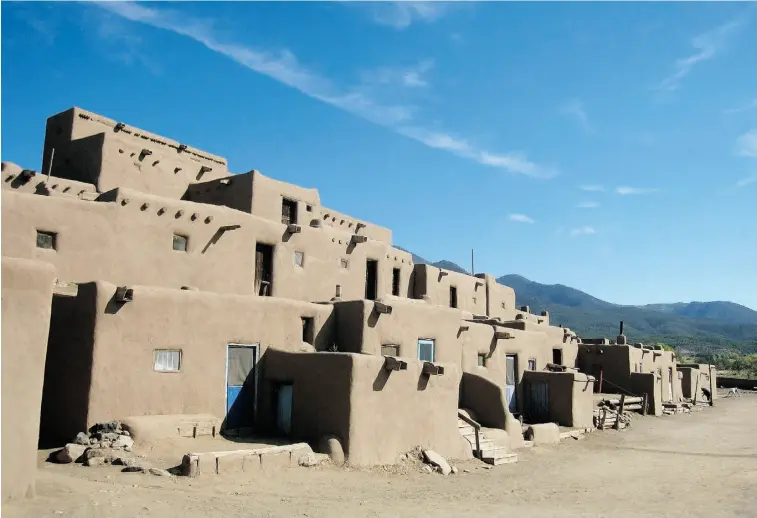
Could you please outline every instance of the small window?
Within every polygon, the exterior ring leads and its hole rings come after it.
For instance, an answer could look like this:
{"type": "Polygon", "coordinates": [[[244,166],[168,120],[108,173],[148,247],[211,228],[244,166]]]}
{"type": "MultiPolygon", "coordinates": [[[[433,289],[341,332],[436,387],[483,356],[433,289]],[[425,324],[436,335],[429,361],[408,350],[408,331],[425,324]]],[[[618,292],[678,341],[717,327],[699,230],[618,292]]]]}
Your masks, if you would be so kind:
{"type": "Polygon", "coordinates": [[[306,205],[306,211],[308,212],[312,212],[312,206],[310,205],[306,205]]]}
{"type": "Polygon", "coordinates": [[[531,358],[531,359],[528,360],[528,368],[529,370],[534,371],[536,370],[536,359],[531,358]]]}
{"type": "Polygon", "coordinates": [[[553,363],[559,365],[563,365],[562,349],[553,349],[553,363]]]}
{"type": "Polygon", "coordinates": [[[296,252],[298,251],[294,252],[294,262],[296,266],[303,267],[304,265],[304,253],[302,252],[296,252]]]}
{"type": "Polygon", "coordinates": [[[507,303],[503,302],[501,304],[502,309],[506,309],[506,304],[507,303]]]}
{"type": "Polygon", "coordinates": [[[314,345],[314,317],[302,317],[302,341],[311,345],[314,345]]]}
{"type": "Polygon", "coordinates": [[[297,202],[295,201],[284,198],[282,201],[282,223],[289,225],[290,224],[297,224],[297,202]]]}
{"type": "Polygon", "coordinates": [[[457,308],[458,304],[457,303],[457,288],[454,286],[450,286],[450,307],[453,308],[457,308]]]}
{"type": "Polygon", "coordinates": [[[486,365],[487,355],[485,354],[478,354],[478,366],[483,367],[487,366],[486,365]]]}
{"type": "Polygon", "coordinates": [[[346,269],[349,267],[349,261],[346,259],[342,258],[341,260],[340,258],[340,267],[346,269]]]}
{"type": "Polygon", "coordinates": [[[36,244],[37,248],[48,249],[56,250],[57,240],[57,233],[53,232],[37,231],[36,244]]]}
{"type": "Polygon", "coordinates": [[[434,340],[418,340],[418,359],[421,361],[430,362],[434,362],[435,355],[434,354],[434,340]]]}
{"type": "Polygon", "coordinates": [[[158,372],[179,372],[181,364],[181,350],[168,350],[156,349],[154,352],[154,370],[158,372]]]}
{"type": "Polygon", "coordinates": [[[381,355],[384,356],[389,356],[398,357],[399,355],[399,345],[382,345],[381,348],[381,355]]]}
{"type": "Polygon", "coordinates": [[[186,252],[188,243],[188,238],[189,237],[177,234],[173,234],[173,250],[178,251],[186,252]]]}
{"type": "Polygon", "coordinates": [[[400,296],[400,268],[393,268],[392,285],[392,295],[396,296],[400,296]]]}

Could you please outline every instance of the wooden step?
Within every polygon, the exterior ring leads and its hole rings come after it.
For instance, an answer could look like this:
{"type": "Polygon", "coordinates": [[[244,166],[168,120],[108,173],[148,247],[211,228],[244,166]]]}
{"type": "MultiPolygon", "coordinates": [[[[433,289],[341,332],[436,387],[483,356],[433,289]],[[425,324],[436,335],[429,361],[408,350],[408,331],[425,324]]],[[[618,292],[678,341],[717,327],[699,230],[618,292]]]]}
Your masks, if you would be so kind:
{"type": "Polygon", "coordinates": [[[498,465],[516,463],[518,462],[518,455],[514,453],[509,453],[499,458],[485,457],[480,460],[486,463],[492,465],[498,465]]]}

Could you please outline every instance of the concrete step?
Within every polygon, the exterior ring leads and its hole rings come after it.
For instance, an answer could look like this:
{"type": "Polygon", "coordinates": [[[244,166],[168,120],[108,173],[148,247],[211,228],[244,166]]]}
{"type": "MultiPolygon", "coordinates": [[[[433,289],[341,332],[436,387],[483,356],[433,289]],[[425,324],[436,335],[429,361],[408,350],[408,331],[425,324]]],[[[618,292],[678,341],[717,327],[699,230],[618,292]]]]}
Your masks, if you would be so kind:
{"type": "Polygon", "coordinates": [[[518,462],[518,455],[514,453],[509,453],[504,456],[497,458],[486,457],[482,458],[482,461],[488,464],[493,465],[498,465],[516,463],[518,462]]]}
{"type": "Polygon", "coordinates": [[[499,446],[485,449],[481,448],[480,458],[501,458],[506,456],[511,453],[508,448],[499,446]]]}

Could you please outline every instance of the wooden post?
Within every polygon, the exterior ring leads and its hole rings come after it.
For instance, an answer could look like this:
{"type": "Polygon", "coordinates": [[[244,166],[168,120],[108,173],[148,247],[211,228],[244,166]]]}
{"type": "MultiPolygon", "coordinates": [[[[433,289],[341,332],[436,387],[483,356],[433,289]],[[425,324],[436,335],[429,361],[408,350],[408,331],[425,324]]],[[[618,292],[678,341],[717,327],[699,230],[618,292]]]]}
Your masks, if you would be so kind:
{"type": "Polygon", "coordinates": [[[49,182],[53,163],[55,150],[54,148],[51,148],[50,162],[49,163],[47,174],[47,182],[49,182]]]}
{"type": "Polygon", "coordinates": [[[472,247],[471,252],[471,274],[472,276],[475,275],[474,260],[474,250],[472,247]]]}
{"type": "Polygon", "coordinates": [[[621,417],[623,414],[625,398],[625,394],[621,394],[619,408],[617,416],[617,419],[614,428],[617,430],[621,429],[620,428],[620,423],[621,417]]]}
{"type": "Polygon", "coordinates": [[[714,407],[714,396],[716,388],[713,385],[712,366],[713,365],[709,364],[709,369],[710,391],[709,405],[714,407]]]}
{"type": "Polygon", "coordinates": [[[603,370],[600,370],[599,379],[599,388],[598,392],[601,393],[602,393],[603,375],[603,370]]]}
{"type": "Polygon", "coordinates": [[[642,408],[642,415],[646,416],[647,414],[647,393],[644,393],[643,397],[642,408]]]}
{"type": "Polygon", "coordinates": [[[701,377],[701,373],[698,373],[697,376],[696,384],[696,388],[694,393],[693,404],[696,405],[697,403],[698,392],[699,382],[701,377]]]}

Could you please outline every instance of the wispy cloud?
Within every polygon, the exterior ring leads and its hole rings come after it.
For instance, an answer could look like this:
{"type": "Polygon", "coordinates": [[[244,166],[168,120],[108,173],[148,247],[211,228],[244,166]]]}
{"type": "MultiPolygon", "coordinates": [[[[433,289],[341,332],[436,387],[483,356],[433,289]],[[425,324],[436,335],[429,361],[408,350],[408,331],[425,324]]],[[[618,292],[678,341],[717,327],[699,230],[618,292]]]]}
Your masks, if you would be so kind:
{"type": "Polygon", "coordinates": [[[737,148],[737,154],[741,156],[753,157],[757,158],[757,129],[752,129],[739,137],[736,144],[737,148]]]}
{"type": "Polygon", "coordinates": [[[415,67],[401,68],[383,67],[362,73],[363,82],[368,85],[372,84],[383,85],[394,85],[412,88],[427,87],[429,83],[425,76],[434,66],[433,60],[428,59],[420,61],[415,67]]]}
{"type": "Polygon", "coordinates": [[[533,224],[535,221],[531,218],[528,216],[521,214],[511,214],[508,216],[508,220],[513,222],[533,224]]]}
{"type": "Polygon", "coordinates": [[[757,97],[749,103],[737,108],[728,109],[723,111],[724,114],[731,114],[740,113],[757,109],[757,97]]]}
{"type": "Polygon", "coordinates": [[[577,205],[578,208],[595,208],[599,207],[599,203],[592,201],[585,201],[587,202],[582,202],[577,205]]]}
{"type": "Polygon", "coordinates": [[[682,80],[688,75],[697,64],[704,62],[713,58],[727,47],[728,40],[746,23],[747,19],[743,15],[694,37],[690,42],[694,52],[687,56],[676,61],[673,66],[673,71],[658,84],[656,89],[665,92],[672,92],[678,89],[682,80]]]}
{"type": "Polygon", "coordinates": [[[584,185],[579,187],[581,188],[579,189],[589,192],[600,192],[605,191],[603,187],[599,185],[584,185]]]}
{"type": "MultiPolygon", "coordinates": [[[[341,87],[301,64],[293,53],[286,49],[266,50],[221,41],[212,28],[216,24],[214,20],[189,18],[175,11],[129,2],[97,2],[98,6],[129,20],[173,32],[187,37],[257,73],[265,75],[306,95],[358,116],[373,123],[387,127],[399,134],[413,139],[435,149],[445,150],[457,156],[491,167],[537,178],[549,178],[558,173],[555,168],[537,164],[520,153],[497,153],[484,149],[465,139],[442,131],[425,129],[416,119],[417,106],[411,104],[381,102],[371,87],[363,84],[350,88],[341,87]]],[[[420,75],[411,74],[403,75],[404,86],[420,87],[423,81],[420,75]]],[[[422,12],[429,16],[431,11],[440,7],[404,7],[416,13],[422,12]]],[[[429,70],[432,65],[429,61],[421,69],[429,70]]]]}
{"type": "Polygon", "coordinates": [[[640,188],[624,186],[616,187],[615,191],[617,194],[625,196],[626,195],[637,195],[653,193],[658,192],[658,189],[654,188],[640,188]]]}
{"type": "Polygon", "coordinates": [[[739,187],[743,187],[750,184],[757,182],[757,173],[756,173],[742,179],[737,182],[736,181],[736,186],[739,187]]]}
{"type": "Polygon", "coordinates": [[[574,237],[579,236],[596,234],[596,230],[592,227],[588,226],[584,226],[582,227],[574,228],[570,230],[570,235],[574,237]]]}
{"type": "Polygon", "coordinates": [[[364,4],[370,6],[372,18],[377,24],[390,26],[398,30],[404,30],[416,22],[421,22],[430,23],[442,17],[449,12],[453,4],[446,2],[379,2],[364,4]]]}
{"type": "Polygon", "coordinates": [[[591,127],[587,113],[583,102],[577,99],[574,99],[562,104],[559,109],[562,114],[574,119],[582,126],[585,131],[591,131],[591,127]]]}

